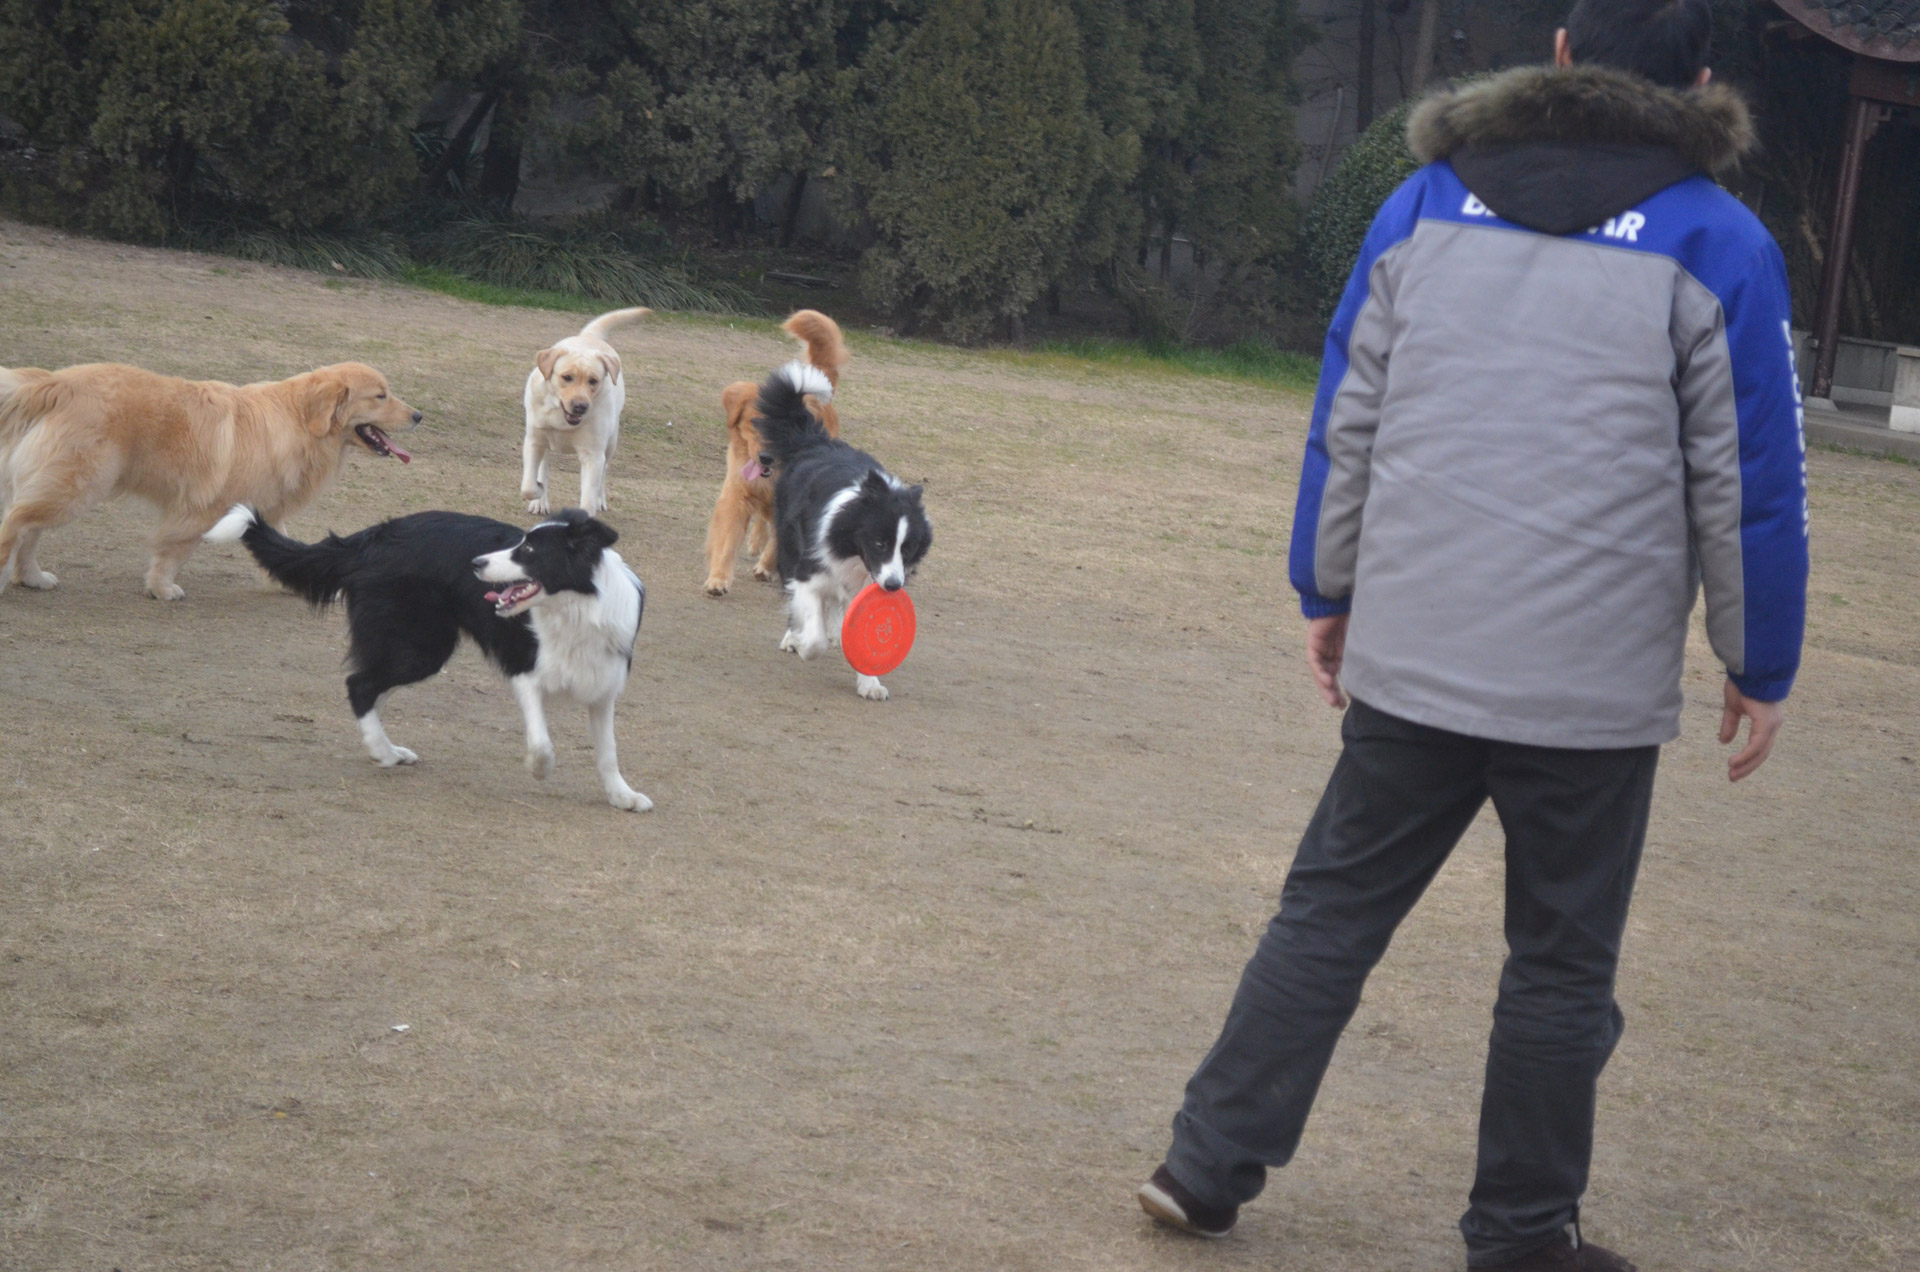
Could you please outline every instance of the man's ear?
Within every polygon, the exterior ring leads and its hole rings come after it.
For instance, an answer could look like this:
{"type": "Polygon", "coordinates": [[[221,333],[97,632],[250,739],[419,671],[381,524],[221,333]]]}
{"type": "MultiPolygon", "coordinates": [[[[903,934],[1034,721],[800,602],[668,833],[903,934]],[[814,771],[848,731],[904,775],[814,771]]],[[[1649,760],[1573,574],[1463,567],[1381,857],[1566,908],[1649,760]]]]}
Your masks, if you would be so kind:
{"type": "Polygon", "coordinates": [[[606,371],[606,375],[609,381],[616,384],[620,382],[622,367],[621,361],[618,355],[613,353],[609,353],[602,356],[606,371]]]}
{"type": "Polygon", "coordinates": [[[316,437],[324,437],[336,427],[345,425],[346,408],[351,398],[351,386],[342,380],[316,371],[312,376],[308,387],[305,408],[305,423],[310,433],[316,437]]]}
{"type": "Polygon", "coordinates": [[[1555,31],[1553,42],[1553,65],[1560,68],[1565,68],[1573,65],[1568,34],[1566,28],[1560,28],[1555,31]]]}
{"type": "Polygon", "coordinates": [[[539,352],[536,356],[536,366],[544,379],[551,380],[554,367],[564,351],[556,347],[550,347],[539,352]]]}

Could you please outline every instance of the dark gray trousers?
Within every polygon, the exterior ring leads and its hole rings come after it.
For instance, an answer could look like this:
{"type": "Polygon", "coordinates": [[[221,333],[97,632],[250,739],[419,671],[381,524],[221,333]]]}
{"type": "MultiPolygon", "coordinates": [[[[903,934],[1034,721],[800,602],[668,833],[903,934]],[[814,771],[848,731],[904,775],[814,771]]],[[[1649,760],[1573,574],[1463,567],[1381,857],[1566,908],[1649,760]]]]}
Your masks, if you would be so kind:
{"type": "Polygon", "coordinates": [[[1288,874],[1279,906],[1243,975],[1219,1039],[1189,1082],[1166,1163],[1174,1176],[1203,1203],[1241,1205],[1262,1191],[1267,1169],[1291,1159],[1336,1041],[1357,1007],[1366,975],[1483,804],[1491,798],[1506,835],[1505,933],[1509,950],[1500,978],[1482,1099],[1476,1178],[1461,1225],[1472,1267],[1515,1260],[1554,1240],[1576,1216],[1589,1173],[1597,1080],[1625,1025],[1612,992],[1622,933],[1645,835],[1658,749],[1571,750],[1489,741],[1415,724],[1355,702],[1342,723],[1344,748],[1288,874]]]}

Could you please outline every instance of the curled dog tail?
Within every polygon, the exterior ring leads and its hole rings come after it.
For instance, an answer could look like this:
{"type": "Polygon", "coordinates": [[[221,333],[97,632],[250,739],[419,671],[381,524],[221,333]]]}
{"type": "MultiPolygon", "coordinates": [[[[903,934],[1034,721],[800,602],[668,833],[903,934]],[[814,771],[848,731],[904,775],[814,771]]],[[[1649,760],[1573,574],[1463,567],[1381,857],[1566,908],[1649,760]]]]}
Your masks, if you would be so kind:
{"type": "Polygon", "coordinates": [[[293,539],[261,520],[254,509],[244,504],[236,506],[202,536],[205,543],[242,543],[271,578],[307,600],[317,610],[334,603],[345,588],[360,557],[360,544],[330,534],[321,543],[308,545],[293,539]]]}
{"type": "Polygon", "coordinates": [[[604,313],[588,323],[581,331],[582,336],[605,340],[608,332],[614,328],[627,325],[651,314],[651,309],[643,307],[634,307],[604,313]]]}
{"type": "Polygon", "coordinates": [[[809,363],[824,373],[830,385],[837,388],[839,376],[850,356],[839,327],[832,319],[817,310],[804,309],[795,312],[783,323],[783,329],[805,345],[809,363]]]}
{"type": "Polygon", "coordinates": [[[820,420],[806,407],[804,397],[811,395],[825,402],[831,400],[833,389],[824,372],[805,363],[794,361],[775,371],[760,387],[754,422],[766,454],[774,466],[782,465],[808,447],[830,439],[820,420]]]}

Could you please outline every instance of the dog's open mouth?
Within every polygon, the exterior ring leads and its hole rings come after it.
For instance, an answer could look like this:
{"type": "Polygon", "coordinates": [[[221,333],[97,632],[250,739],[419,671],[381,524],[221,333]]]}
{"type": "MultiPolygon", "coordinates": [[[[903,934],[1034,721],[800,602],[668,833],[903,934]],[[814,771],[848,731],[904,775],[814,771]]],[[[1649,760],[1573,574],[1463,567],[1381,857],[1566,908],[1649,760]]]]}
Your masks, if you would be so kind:
{"type": "Polygon", "coordinates": [[[485,594],[485,599],[495,604],[497,612],[504,612],[531,600],[541,592],[541,586],[537,581],[527,580],[510,584],[498,592],[490,591],[485,594]]]}
{"type": "Polygon", "coordinates": [[[355,433],[368,448],[380,456],[395,458],[404,463],[410,463],[411,454],[396,444],[379,427],[364,423],[355,426],[355,433]]]}

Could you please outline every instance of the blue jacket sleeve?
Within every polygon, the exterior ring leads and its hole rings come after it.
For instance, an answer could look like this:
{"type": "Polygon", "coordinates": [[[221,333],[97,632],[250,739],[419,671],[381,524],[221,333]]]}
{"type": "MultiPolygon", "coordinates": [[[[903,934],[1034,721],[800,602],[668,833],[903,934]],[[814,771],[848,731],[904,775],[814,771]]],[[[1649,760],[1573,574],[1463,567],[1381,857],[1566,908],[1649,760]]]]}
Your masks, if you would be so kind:
{"type": "Polygon", "coordinates": [[[1803,414],[1793,356],[1787,276],[1779,248],[1768,235],[1745,276],[1721,295],[1733,372],[1738,427],[1743,648],[1742,665],[1730,675],[1737,688],[1751,699],[1777,702],[1789,694],[1799,666],[1804,630],[1809,559],[1809,520],[1803,414]]]}
{"type": "MultiPolygon", "coordinates": [[[[1303,615],[1314,618],[1348,613],[1351,594],[1323,595],[1316,572],[1323,498],[1331,468],[1326,436],[1335,401],[1355,362],[1385,368],[1386,348],[1354,348],[1355,330],[1361,312],[1374,297],[1371,284],[1374,265],[1385,252],[1410,236],[1417,224],[1426,182],[1424,169],[1402,184],[1376,214],[1328,329],[1300,479],[1289,551],[1289,575],[1300,596],[1303,615]]],[[[1356,422],[1370,428],[1378,419],[1356,422]]]]}

